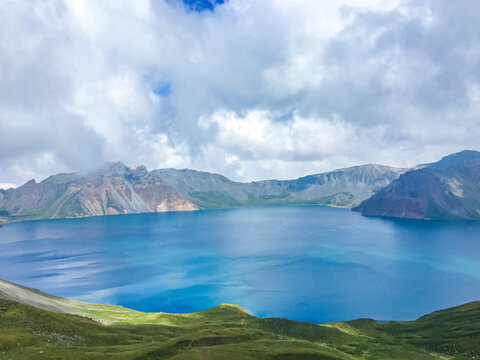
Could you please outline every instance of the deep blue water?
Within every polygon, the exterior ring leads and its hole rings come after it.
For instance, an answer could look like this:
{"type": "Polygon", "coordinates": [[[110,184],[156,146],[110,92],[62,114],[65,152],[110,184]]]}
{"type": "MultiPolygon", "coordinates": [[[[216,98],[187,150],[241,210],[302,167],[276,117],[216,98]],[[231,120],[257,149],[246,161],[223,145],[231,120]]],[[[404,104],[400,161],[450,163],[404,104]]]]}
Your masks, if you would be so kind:
{"type": "Polygon", "coordinates": [[[196,212],[127,215],[65,220],[34,221],[7,225],[0,229],[0,278],[61,296],[87,301],[122,305],[143,311],[186,312],[202,310],[224,303],[237,303],[257,316],[279,316],[299,320],[322,322],[367,317],[383,320],[403,320],[412,319],[435,310],[480,299],[480,222],[434,222],[365,218],[349,210],[310,206],[272,206],[196,212]]]}

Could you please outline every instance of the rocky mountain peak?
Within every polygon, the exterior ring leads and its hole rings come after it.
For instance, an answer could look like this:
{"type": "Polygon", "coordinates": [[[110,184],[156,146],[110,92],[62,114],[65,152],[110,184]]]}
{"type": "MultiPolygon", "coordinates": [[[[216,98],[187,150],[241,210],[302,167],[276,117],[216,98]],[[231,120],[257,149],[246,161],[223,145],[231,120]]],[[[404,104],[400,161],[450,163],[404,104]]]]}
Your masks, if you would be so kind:
{"type": "Polygon", "coordinates": [[[35,179],[32,179],[28,181],[21,187],[30,187],[38,185],[35,179]]]}
{"type": "Polygon", "coordinates": [[[468,150],[444,157],[438,162],[417,167],[407,172],[387,186],[383,188],[370,198],[362,202],[355,210],[361,211],[364,216],[378,216],[425,219],[480,219],[480,152],[468,150]]]}
{"type": "Polygon", "coordinates": [[[472,150],[466,150],[450,155],[444,157],[439,161],[428,166],[433,169],[444,170],[451,168],[467,167],[476,165],[480,165],[480,152],[472,150]]]}

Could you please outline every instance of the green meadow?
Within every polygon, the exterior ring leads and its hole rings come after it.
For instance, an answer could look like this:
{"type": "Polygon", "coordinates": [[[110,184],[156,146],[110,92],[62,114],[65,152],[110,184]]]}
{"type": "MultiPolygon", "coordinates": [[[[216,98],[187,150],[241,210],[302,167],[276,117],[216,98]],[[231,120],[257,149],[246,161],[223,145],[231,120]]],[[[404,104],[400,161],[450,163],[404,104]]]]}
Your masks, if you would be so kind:
{"type": "MultiPolygon", "coordinates": [[[[47,311],[12,300],[0,299],[0,359],[170,359],[174,360],[189,359],[270,359],[275,360],[348,359],[474,359],[480,356],[480,301],[426,315],[416,321],[380,323],[369,319],[363,319],[318,325],[279,318],[260,318],[250,315],[237,305],[221,305],[212,309],[196,313],[184,314],[143,313],[121,307],[65,301],[77,315],[47,311]]],[[[51,297],[56,301],[61,298],[51,297]]]]}

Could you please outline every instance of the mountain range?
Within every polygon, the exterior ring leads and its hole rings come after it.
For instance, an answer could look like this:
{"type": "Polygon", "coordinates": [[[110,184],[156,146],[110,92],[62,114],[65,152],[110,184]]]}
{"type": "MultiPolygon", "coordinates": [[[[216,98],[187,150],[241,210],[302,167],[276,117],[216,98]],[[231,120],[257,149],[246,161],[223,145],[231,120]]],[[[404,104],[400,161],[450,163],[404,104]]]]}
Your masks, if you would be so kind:
{"type": "Polygon", "coordinates": [[[51,176],[39,183],[32,179],[18,188],[5,190],[0,189],[0,222],[36,219],[69,218],[103,215],[173,211],[189,211],[194,210],[270,204],[308,204],[350,207],[357,205],[390,183],[406,170],[379,165],[364,165],[307,176],[292,180],[269,180],[246,183],[232,181],[222,175],[186,169],[181,170],[167,169],[148,171],[144,166],[128,167],[120,162],[104,164],[101,168],[86,174],[77,173],[59,174],[51,176]]]}
{"type": "Polygon", "coordinates": [[[129,167],[119,162],[106,164],[94,171],[87,173],[66,173],[53,175],[38,183],[33,179],[18,188],[5,190],[0,189],[0,225],[7,222],[37,219],[70,218],[105,215],[173,211],[187,211],[257,205],[280,204],[305,205],[322,205],[352,208],[366,216],[379,216],[424,219],[480,219],[480,152],[467,150],[446,157],[435,163],[419,165],[408,169],[372,164],[351,167],[307,176],[292,180],[268,180],[245,183],[232,181],[222,175],[186,169],[163,169],[148,171],[145,166],[129,167]]]}

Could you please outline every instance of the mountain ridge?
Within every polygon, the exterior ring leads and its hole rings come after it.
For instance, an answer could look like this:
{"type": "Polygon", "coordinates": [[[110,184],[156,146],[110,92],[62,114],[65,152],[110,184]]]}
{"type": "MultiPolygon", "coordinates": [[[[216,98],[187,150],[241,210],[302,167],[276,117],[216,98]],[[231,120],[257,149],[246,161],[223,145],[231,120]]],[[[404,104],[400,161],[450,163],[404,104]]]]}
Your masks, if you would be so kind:
{"type": "Polygon", "coordinates": [[[87,173],[62,173],[49,176],[38,184],[33,178],[18,188],[5,190],[0,189],[0,224],[13,221],[40,219],[85,217],[89,216],[172,211],[188,211],[256,205],[282,204],[289,205],[320,205],[351,208],[365,216],[372,216],[440,220],[455,220],[459,219],[480,220],[480,151],[466,150],[445,157],[434,163],[421,164],[410,168],[396,168],[375,164],[360,165],[306,176],[290,180],[279,180],[275,179],[247,182],[233,181],[220,174],[188,169],[158,169],[150,171],[144,166],[129,167],[120,162],[105,163],[98,170],[87,173]]]}
{"type": "Polygon", "coordinates": [[[254,205],[279,204],[311,204],[350,207],[369,197],[384,186],[388,184],[406,170],[375,164],[368,164],[305,176],[294,180],[265,180],[246,183],[233,181],[219,174],[187,169],[159,169],[150,171],[144,166],[129,167],[120,162],[105,163],[98,170],[87,173],[62,173],[50,176],[38,183],[33,179],[16,189],[0,190],[0,222],[37,219],[64,218],[135,213],[174,211],[186,211],[254,205]]]}
{"type": "Polygon", "coordinates": [[[480,220],[480,152],[472,150],[465,150],[445,157],[435,163],[427,164],[419,168],[410,170],[401,175],[390,184],[359,205],[353,208],[354,211],[359,211],[365,216],[375,216],[420,219],[439,220],[456,220],[460,219],[475,220],[480,220]]]}

